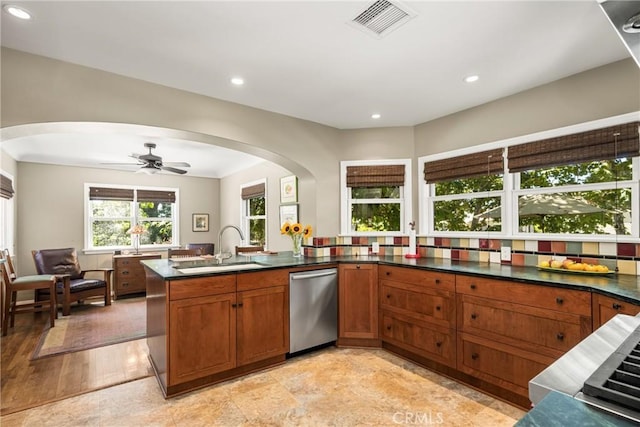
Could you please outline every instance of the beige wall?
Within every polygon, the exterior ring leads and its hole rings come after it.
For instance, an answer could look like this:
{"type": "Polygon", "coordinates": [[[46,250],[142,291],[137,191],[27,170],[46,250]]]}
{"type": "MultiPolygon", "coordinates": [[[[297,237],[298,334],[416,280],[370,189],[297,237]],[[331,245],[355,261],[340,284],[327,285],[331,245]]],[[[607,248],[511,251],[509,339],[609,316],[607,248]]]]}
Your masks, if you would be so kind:
{"type": "MultiPolygon", "coordinates": [[[[15,191],[18,179],[18,163],[9,155],[3,151],[0,145],[0,171],[10,174],[13,178],[13,185],[15,191]]],[[[14,247],[8,248],[12,254],[16,252],[18,242],[15,237],[17,232],[17,219],[13,224],[14,226],[13,232],[14,238],[14,247]]],[[[20,195],[15,194],[13,199],[14,203],[14,218],[18,219],[17,212],[17,201],[20,195]]],[[[1,250],[6,248],[0,248],[1,250]]]]}
{"type": "Polygon", "coordinates": [[[520,136],[628,113],[640,110],[640,70],[631,58],[591,70],[511,96],[416,126],[415,131],[415,153],[417,157],[520,136]]]}
{"type": "Polygon", "coordinates": [[[219,227],[219,180],[215,179],[157,174],[152,176],[111,170],[61,166],[20,162],[18,173],[18,185],[16,189],[18,195],[17,248],[18,272],[22,275],[35,273],[30,251],[35,249],[71,247],[78,249],[82,268],[111,267],[111,254],[93,255],[85,255],[80,252],[84,247],[84,183],[134,185],[179,188],[180,211],[180,243],[183,245],[189,242],[214,242],[217,236],[219,227]],[[191,213],[210,213],[210,232],[191,232],[191,213]]]}
{"type": "MultiPolygon", "coordinates": [[[[417,163],[418,156],[427,155],[640,110],[640,72],[631,59],[611,64],[496,101],[413,127],[349,130],[345,131],[285,116],[88,68],[8,49],[2,47],[2,111],[1,124],[3,128],[24,124],[72,121],[131,123],[187,131],[201,136],[201,142],[215,144],[260,156],[299,177],[301,200],[301,220],[314,226],[316,236],[335,236],[339,231],[339,161],[344,160],[394,158],[413,158],[414,184],[420,182],[421,168],[417,163]]],[[[28,253],[38,237],[38,247],[53,241],[50,231],[34,230],[32,240],[21,235],[33,226],[35,216],[41,218],[43,206],[20,201],[18,217],[18,250],[21,255],[28,253]]],[[[254,179],[253,172],[244,172],[223,180],[220,189],[220,210],[212,206],[224,223],[238,223],[238,204],[226,202],[231,194],[236,199],[239,184],[254,179]]],[[[18,181],[21,194],[38,190],[40,172],[18,163],[18,181]]],[[[58,234],[77,236],[81,231],[72,221],[56,223],[58,234]]],[[[60,173],[72,182],[82,180],[83,174],[72,168],[59,168],[60,173]]],[[[269,167],[263,173],[274,180],[280,171],[269,167]]],[[[417,218],[418,203],[414,202],[414,218],[417,218]]],[[[219,219],[212,217],[212,224],[220,225],[219,219]]],[[[270,200],[270,214],[276,204],[270,200]]],[[[414,201],[419,187],[414,185],[414,201]]],[[[273,231],[270,223],[270,242],[273,231]]],[[[194,192],[194,201],[200,197],[194,192]]],[[[194,211],[203,209],[194,205],[194,211]]]]}

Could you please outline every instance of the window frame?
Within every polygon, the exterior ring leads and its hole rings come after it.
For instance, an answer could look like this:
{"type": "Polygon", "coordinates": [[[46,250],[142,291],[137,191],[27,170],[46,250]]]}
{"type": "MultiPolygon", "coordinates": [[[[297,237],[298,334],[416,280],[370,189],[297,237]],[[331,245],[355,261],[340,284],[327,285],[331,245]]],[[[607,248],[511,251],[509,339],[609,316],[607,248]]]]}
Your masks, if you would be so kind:
{"type": "Polygon", "coordinates": [[[240,186],[240,195],[243,189],[249,187],[262,184],[264,185],[265,213],[264,215],[249,215],[249,203],[250,199],[245,199],[241,198],[240,213],[240,219],[241,229],[245,238],[246,245],[251,243],[250,234],[250,226],[249,224],[252,219],[264,219],[265,228],[264,233],[265,239],[264,248],[268,248],[268,211],[268,190],[267,181],[266,177],[261,179],[245,183],[240,186]]]}
{"type": "Polygon", "coordinates": [[[14,190],[13,196],[10,199],[0,198],[0,249],[8,248],[11,254],[15,253],[15,236],[14,232],[16,227],[15,206],[15,200],[17,196],[16,182],[14,176],[4,170],[0,170],[1,174],[10,179],[14,190]]]}
{"type": "MultiPolygon", "coordinates": [[[[121,219],[130,220],[132,225],[138,223],[139,214],[138,209],[137,190],[163,191],[174,192],[176,200],[172,207],[171,221],[172,225],[172,240],[170,244],[148,245],[140,245],[139,249],[143,251],[147,250],[166,249],[180,245],[180,203],[179,188],[127,185],[100,183],[84,183],[84,253],[103,253],[112,252],[115,250],[133,250],[133,245],[128,246],[124,245],[97,247],[93,246],[93,235],[92,230],[93,218],[90,211],[90,188],[95,187],[134,190],[134,199],[131,203],[131,216],[121,219]]],[[[148,218],[153,221],[158,220],[158,218],[148,218]]]]}
{"type": "MultiPolygon", "coordinates": [[[[520,189],[520,172],[508,173],[508,164],[505,160],[504,184],[503,188],[504,196],[501,206],[502,228],[500,232],[491,231],[475,232],[464,231],[456,232],[434,230],[434,201],[451,199],[451,196],[435,196],[435,184],[425,182],[423,178],[419,189],[419,215],[420,221],[419,234],[442,237],[537,240],[591,241],[606,242],[640,242],[640,236],[640,214],[640,156],[634,156],[632,162],[633,173],[632,180],[591,184],[550,187],[531,189],[520,189]],[[518,198],[523,195],[532,194],[564,193],[580,191],[611,190],[611,189],[631,188],[631,209],[632,220],[631,235],[548,233],[528,233],[518,231],[518,198]]],[[[539,140],[578,133],[640,120],[640,111],[607,118],[522,136],[438,154],[418,157],[419,165],[432,161],[456,157],[497,148],[504,148],[507,157],[509,147],[539,140]]],[[[461,196],[491,197],[491,192],[479,192],[469,193],[461,196]]]]}
{"type": "Polygon", "coordinates": [[[412,163],[411,159],[386,159],[378,160],[340,161],[340,187],[341,191],[340,198],[340,236],[399,236],[408,235],[409,223],[413,221],[412,202],[412,171],[411,167],[412,163]],[[380,166],[382,165],[404,165],[405,172],[404,181],[404,185],[400,187],[400,199],[359,199],[360,203],[371,202],[384,202],[388,203],[397,200],[400,205],[400,210],[401,222],[399,231],[389,231],[375,232],[369,231],[363,232],[351,231],[351,211],[352,203],[350,187],[347,187],[347,166],[380,166]]]}

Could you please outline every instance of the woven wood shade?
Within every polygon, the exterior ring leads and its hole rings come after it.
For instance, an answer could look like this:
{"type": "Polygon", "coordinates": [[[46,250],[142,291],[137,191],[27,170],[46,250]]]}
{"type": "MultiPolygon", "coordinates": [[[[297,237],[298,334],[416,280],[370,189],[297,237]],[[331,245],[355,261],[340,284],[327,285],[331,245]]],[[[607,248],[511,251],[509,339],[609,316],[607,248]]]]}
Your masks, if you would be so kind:
{"type": "Polygon", "coordinates": [[[498,174],[503,173],[504,169],[503,148],[491,150],[440,160],[424,163],[424,178],[427,183],[432,183],[492,174],[498,174]]]}
{"type": "Polygon", "coordinates": [[[263,183],[252,185],[252,186],[242,188],[241,194],[241,198],[244,200],[252,199],[253,198],[264,197],[265,193],[265,184],[263,183]]]}
{"type": "Polygon", "coordinates": [[[510,172],[519,172],[532,169],[618,158],[640,156],[639,122],[628,123],[575,134],[557,137],[515,146],[508,148],[508,167],[510,172]],[[614,134],[619,133],[616,144],[614,134]]]}
{"type": "Polygon", "coordinates": [[[144,190],[137,190],[137,200],[138,202],[175,203],[176,199],[175,192],[171,191],[144,190]]]}
{"type": "Polygon", "coordinates": [[[4,175],[0,175],[0,197],[1,197],[5,199],[11,199],[15,193],[12,184],[12,180],[4,175]]]}
{"type": "Polygon", "coordinates": [[[104,200],[127,201],[134,201],[134,189],[107,188],[97,187],[90,187],[90,200],[104,200]]]}
{"type": "Polygon", "coordinates": [[[347,187],[369,187],[392,186],[404,186],[405,180],[405,165],[373,165],[369,166],[347,166],[347,187]]]}

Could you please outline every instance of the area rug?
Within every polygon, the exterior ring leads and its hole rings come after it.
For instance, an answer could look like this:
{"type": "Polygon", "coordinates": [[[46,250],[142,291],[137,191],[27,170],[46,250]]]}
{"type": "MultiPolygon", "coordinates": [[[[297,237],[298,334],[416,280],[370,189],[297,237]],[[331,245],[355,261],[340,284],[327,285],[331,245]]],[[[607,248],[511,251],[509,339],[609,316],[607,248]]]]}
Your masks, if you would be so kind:
{"type": "Polygon", "coordinates": [[[73,305],[70,316],[60,316],[56,319],[54,328],[50,328],[48,322],[33,353],[31,360],[61,354],[85,350],[143,338],[146,336],[146,302],[144,297],[115,300],[110,306],[104,306],[103,302],[87,303],[80,305],[73,305]]]}

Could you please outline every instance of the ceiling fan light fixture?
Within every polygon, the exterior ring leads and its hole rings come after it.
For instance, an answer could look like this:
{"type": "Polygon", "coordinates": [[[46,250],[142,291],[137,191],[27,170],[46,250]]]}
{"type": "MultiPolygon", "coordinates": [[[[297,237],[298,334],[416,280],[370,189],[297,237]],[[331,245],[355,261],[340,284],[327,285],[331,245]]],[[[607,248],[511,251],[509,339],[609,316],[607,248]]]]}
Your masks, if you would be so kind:
{"type": "Polygon", "coordinates": [[[143,173],[148,175],[152,175],[158,173],[159,171],[159,169],[158,169],[153,166],[149,165],[144,165],[146,166],[141,167],[137,172],[143,173]]]}

